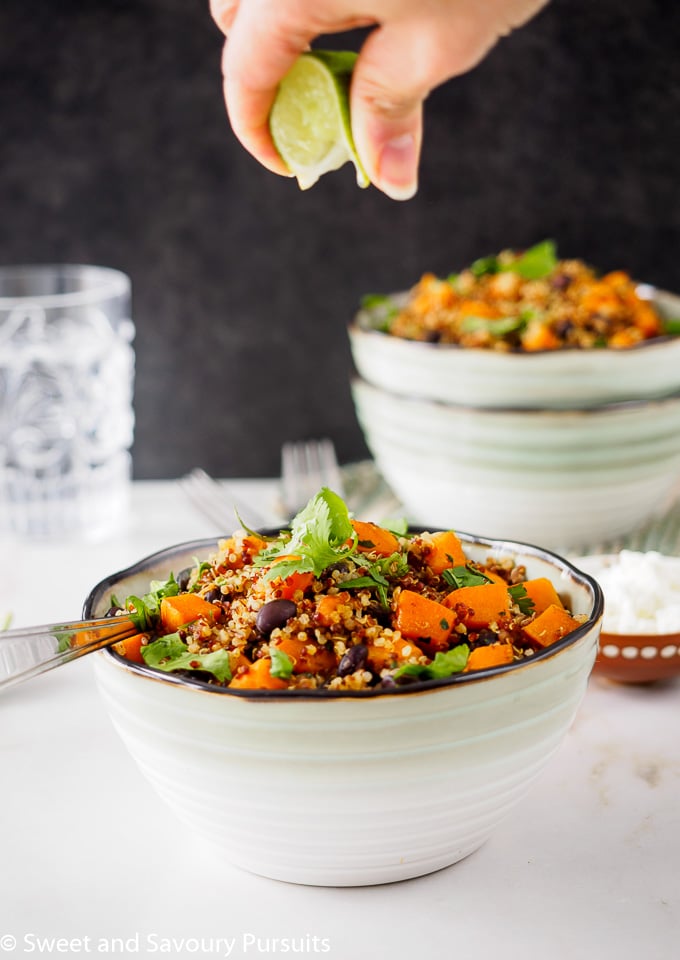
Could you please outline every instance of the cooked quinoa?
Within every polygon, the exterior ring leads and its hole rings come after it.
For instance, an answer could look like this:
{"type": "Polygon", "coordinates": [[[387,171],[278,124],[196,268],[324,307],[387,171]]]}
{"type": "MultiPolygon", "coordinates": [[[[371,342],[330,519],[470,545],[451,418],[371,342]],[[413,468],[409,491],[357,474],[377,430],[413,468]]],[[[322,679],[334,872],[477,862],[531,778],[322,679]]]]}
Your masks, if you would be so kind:
{"type": "Polygon", "coordinates": [[[369,296],[365,303],[383,323],[381,329],[393,336],[413,340],[503,351],[531,352],[572,348],[585,349],[602,348],[625,349],[651,339],[677,332],[676,321],[666,322],[651,302],[640,295],[639,285],[622,269],[599,276],[594,269],[579,259],[557,259],[553,242],[546,241],[524,252],[505,250],[497,255],[482,258],[457,274],[444,279],[427,272],[409,293],[405,303],[400,304],[394,298],[369,296]]]}
{"type": "Polygon", "coordinates": [[[463,544],[453,531],[407,533],[351,519],[344,502],[325,487],[278,537],[267,540],[245,529],[220,542],[216,555],[161,582],[153,582],[145,597],[112,598],[111,615],[130,615],[141,631],[116,647],[127,659],[231,689],[323,689],[339,691],[397,688],[417,680],[433,679],[520,661],[579,627],[585,618],[571,616],[548,579],[527,579],[525,568],[510,557],[479,564],[466,558],[463,544]]]}

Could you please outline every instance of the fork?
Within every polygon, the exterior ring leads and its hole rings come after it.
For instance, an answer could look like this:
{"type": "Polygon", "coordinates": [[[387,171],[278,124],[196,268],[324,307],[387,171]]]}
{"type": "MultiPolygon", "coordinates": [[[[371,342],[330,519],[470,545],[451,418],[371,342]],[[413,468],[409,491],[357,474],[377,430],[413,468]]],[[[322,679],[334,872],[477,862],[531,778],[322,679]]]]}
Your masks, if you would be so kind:
{"type": "Polygon", "coordinates": [[[281,494],[285,510],[292,518],[322,486],[326,486],[342,497],[344,493],[342,478],[333,442],[328,438],[283,443],[281,455],[281,494]]]}
{"type": "Polygon", "coordinates": [[[233,528],[236,516],[253,528],[262,529],[272,527],[272,519],[260,513],[250,505],[238,499],[231,490],[221,485],[204,470],[196,467],[178,481],[180,486],[194,505],[206,516],[225,530],[233,528]]]}

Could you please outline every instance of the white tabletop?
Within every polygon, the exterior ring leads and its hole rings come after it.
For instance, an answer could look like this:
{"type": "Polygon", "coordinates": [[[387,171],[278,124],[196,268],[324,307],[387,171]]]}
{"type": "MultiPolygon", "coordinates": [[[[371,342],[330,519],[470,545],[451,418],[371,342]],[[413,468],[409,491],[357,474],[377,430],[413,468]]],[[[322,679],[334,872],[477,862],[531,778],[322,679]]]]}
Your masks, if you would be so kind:
{"type": "MultiPolygon", "coordinates": [[[[680,947],[680,682],[630,688],[593,680],[567,739],[520,807],[478,852],[456,865],[431,876],[389,886],[343,889],[301,887],[258,878],[234,869],[187,833],[157,799],[115,734],[96,691],[88,657],[0,694],[2,872],[0,878],[0,955],[89,955],[246,958],[326,955],[334,960],[445,958],[521,960],[676,960],[680,947]]],[[[79,616],[85,593],[105,575],[171,543],[223,532],[199,515],[172,483],[135,483],[128,528],[110,542],[87,545],[0,544],[0,621],[11,611],[15,627],[79,616]]],[[[235,485],[243,497],[266,505],[274,496],[273,483],[246,482],[235,485]]],[[[348,811],[348,829],[355,817],[380,817],[380,811],[348,811]]]]}

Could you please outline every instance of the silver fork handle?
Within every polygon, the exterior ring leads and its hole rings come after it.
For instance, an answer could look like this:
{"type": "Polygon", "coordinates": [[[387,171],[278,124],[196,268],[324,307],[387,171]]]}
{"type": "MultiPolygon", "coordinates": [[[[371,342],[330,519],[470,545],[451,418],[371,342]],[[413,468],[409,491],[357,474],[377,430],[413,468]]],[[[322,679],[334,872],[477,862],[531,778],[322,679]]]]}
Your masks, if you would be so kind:
{"type": "Polygon", "coordinates": [[[0,632],[0,690],[31,678],[72,660],[135,635],[139,630],[127,616],[120,616],[100,619],[36,626],[10,630],[0,632]]]}

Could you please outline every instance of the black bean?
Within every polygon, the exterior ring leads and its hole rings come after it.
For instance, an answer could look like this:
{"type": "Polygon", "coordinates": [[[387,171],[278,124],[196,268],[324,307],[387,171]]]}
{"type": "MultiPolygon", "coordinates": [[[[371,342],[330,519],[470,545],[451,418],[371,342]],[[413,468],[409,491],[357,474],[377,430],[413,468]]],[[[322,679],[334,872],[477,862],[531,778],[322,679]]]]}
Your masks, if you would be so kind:
{"type": "Polygon", "coordinates": [[[498,635],[492,630],[487,628],[483,628],[478,632],[477,645],[488,645],[498,641],[498,635]]]}
{"type": "Polygon", "coordinates": [[[187,567],[180,571],[177,576],[176,579],[181,591],[186,591],[188,586],[192,571],[192,568],[187,567]]]}
{"type": "Polygon", "coordinates": [[[550,282],[551,288],[558,290],[564,290],[570,286],[572,279],[569,275],[558,273],[553,276],[550,282]]]}
{"type": "Polygon", "coordinates": [[[214,587],[205,594],[204,595],[204,599],[212,603],[218,602],[224,599],[222,592],[219,586],[214,587]]]}
{"type": "Polygon", "coordinates": [[[356,644],[347,651],[340,660],[337,671],[339,676],[342,677],[353,673],[363,667],[367,658],[368,650],[366,644],[356,644]]]}
{"type": "Polygon", "coordinates": [[[108,618],[117,616],[123,612],[121,607],[114,605],[112,605],[106,612],[104,615],[105,618],[108,618]]]}
{"type": "Polygon", "coordinates": [[[256,620],[256,626],[259,632],[264,635],[269,635],[275,629],[284,626],[288,620],[296,614],[297,610],[295,603],[286,599],[277,599],[265,603],[259,611],[256,620]]]}
{"type": "Polygon", "coordinates": [[[397,689],[397,683],[392,675],[388,674],[382,677],[378,685],[380,689],[397,689]]]}

